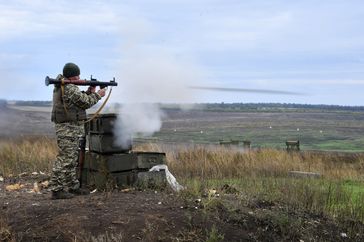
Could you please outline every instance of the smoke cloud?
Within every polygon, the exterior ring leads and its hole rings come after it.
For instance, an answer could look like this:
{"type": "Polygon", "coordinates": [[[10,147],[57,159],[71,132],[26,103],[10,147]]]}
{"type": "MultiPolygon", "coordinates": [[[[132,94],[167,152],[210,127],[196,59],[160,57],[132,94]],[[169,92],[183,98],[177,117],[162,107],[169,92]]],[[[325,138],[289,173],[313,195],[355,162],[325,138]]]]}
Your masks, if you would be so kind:
{"type": "Polygon", "coordinates": [[[116,135],[117,133],[116,140],[117,144],[122,146],[124,149],[130,145],[132,137],[137,134],[140,136],[149,136],[154,134],[152,133],[159,131],[162,125],[162,118],[164,115],[157,104],[147,103],[136,103],[132,104],[131,103],[127,104],[124,104],[118,112],[118,118],[115,127],[116,135]]]}
{"type": "Polygon", "coordinates": [[[200,80],[200,75],[195,66],[178,61],[170,56],[166,55],[161,55],[152,57],[146,55],[143,57],[138,55],[128,58],[122,62],[122,76],[119,87],[115,88],[116,92],[112,95],[117,98],[117,103],[122,103],[121,108],[117,110],[118,118],[116,126],[116,130],[118,143],[125,147],[129,142],[132,136],[150,136],[159,131],[162,125],[162,120],[165,115],[160,108],[159,103],[193,103],[195,100],[188,86],[200,80]]]}
{"type": "Polygon", "coordinates": [[[179,50],[157,43],[154,46],[150,41],[153,37],[153,30],[148,24],[139,20],[134,22],[135,26],[124,27],[122,32],[123,38],[123,43],[120,47],[121,52],[116,69],[118,72],[117,78],[119,85],[113,94],[112,102],[122,103],[122,107],[118,111],[118,118],[116,126],[116,130],[118,143],[124,146],[127,145],[131,137],[137,134],[140,136],[148,136],[160,130],[162,124],[162,120],[165,115],[161,110],[159,103],[191,103],[195,102],[193,93],[188,87],[193,84],[200,83],[203,78],[204,74],[201,67],[196,63],[192,57],[185,53],[181,54],[179,50]]]}

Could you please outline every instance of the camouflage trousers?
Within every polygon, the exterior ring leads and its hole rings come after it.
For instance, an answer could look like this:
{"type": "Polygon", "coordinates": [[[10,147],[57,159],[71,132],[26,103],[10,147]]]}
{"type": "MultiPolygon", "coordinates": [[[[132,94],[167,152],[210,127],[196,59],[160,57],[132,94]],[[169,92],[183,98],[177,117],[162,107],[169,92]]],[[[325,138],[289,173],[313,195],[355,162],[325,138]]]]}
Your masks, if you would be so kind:
{"type": "Polygon", "coordinates": [[[53,165],[52,172],[52,176],[50,182],[50,189],[53,191],[58,191],[63,190],[67,191],[70,189],[75,189],[79,188],[80,184],[77,178],[78,155],[79,137],[85,133],[84,126],[81,122],[77,123],[59,123],[55,124],[55,130],[56,132],[58,149],[59,149],[57,157],[53,165]]]}

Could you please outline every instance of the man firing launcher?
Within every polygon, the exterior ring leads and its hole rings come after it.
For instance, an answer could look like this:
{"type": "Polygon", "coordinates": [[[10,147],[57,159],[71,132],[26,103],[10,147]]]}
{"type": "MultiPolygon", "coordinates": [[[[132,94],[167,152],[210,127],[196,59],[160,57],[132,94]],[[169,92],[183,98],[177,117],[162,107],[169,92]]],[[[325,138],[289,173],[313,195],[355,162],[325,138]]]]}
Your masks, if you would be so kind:
{"type": "Polygon", "coordinates": [[[85,132],[84,127],[84,123],[87,117],[86,110],[96,104],[101,98],[105,96],[105,88],[101,88],[96,92],[96,86],[90,86],[86,92],[80,90],[76,84],[84,82],[80,78],[80,69],[75,63],[66,63],[63,69],[63,75],[59,75],[56,79],[60,82],[54,82],[53,99],[53,106],[51,119],[55,124],[55,128],[59,152],[53,166],[50,184],[52,195],[51,199],[68,199],[74,197],[74,195],[81,195],[90,193],[85,189],[81,189],[77,176],[79,136],[83,136],[85,132]]]}

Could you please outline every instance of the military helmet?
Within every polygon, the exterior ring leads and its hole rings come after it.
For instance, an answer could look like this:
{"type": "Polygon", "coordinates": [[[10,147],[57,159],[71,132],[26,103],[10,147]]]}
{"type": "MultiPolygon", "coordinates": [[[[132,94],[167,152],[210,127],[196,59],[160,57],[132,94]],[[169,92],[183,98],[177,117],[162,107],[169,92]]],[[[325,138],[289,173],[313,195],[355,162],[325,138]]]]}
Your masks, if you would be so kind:
{"type": "Polygon", "coordinates": [[[66,63],[63,69],[63,76],[67,78],[73,77],[75,76],[79,76],[80,74],[80,69],[76,64],[72,63],[66,63]]]}

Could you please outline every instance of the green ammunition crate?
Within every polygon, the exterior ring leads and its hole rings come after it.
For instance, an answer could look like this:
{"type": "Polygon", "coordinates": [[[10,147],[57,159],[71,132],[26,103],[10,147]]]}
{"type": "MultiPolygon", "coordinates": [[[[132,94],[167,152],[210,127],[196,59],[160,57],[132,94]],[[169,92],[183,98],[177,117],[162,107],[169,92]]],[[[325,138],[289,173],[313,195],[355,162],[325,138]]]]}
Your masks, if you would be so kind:
{"type": "Polygon", "coordinates": [[[120,188],[130,187],[135,186],[135,187],[150,188],[158,188],[162,189],[166,187],[167,182],[164,170],[158,171],[149,172],[141,171],[136,170],[127,172],[111,173],[106,174],[102,172],[94,171],[86,171],[84,170],[82,178],[82,186],[85,186],[99,189],[100,190],[108,189],[112,189],[116,186],[120,188]]]}
{"type": "MultiPolygon", "coordinates": [[[[113,113],[109,113],[111,114],[100,114],[95,118],[88,123],[87,122],[86,129],[86,133],[101,134],[113,134],[114,132],[114,126],[117,119],[117,115],[113,113]]],[[[93,117],[93,114],[89,114],[89,118],[93,117]]]]}
{"type": "Polygon", "coordinates": [[[159,188],[165,188],[167,184],[166,175],[164,170],[159,170],[161,171],[145,172],[138,172],[137,175],[137,179],[135,183],[133,184],[139,187],[159,188]]]}
{"type": "Polygon", "coordinates": [[[166,164],[166,157],[165,153],[153,152],[137,152],[114,154],[101,154],[93,152],[85,152],[85,161],[83,167],[92,170],[96,171],[105,170],[109,172],[117,172],[128,171],[137,169],[141,169],[148,170],[156,165],[162,164],[166,164]]]}
{"type": "Polygon", "coordinates": [[[110,134],[93,134],[91,133],[86,137],[89,148],[90,151],[104,154],[117,153],[122,153],[129,152],[132,148],[131,142],[126,146],[128,147],[123,147],[120,145],[116,143],[116,137],[110,134]]]}
{"type": "Polygon", "coordinates": [[[166,164],[166,158],[165,153],[151,152],[135,152],[107,155],[88,151],[85,154],[85,159],[82,174],[82,182],[83,186],[87,186],[96,187],[102,189],[117,185],[118,187],[135,186],[154,186],[163,187],[165,182],[165,171],[155,172],[148,172],[149,169],[156,165],[162,164],[166,164]]]}

